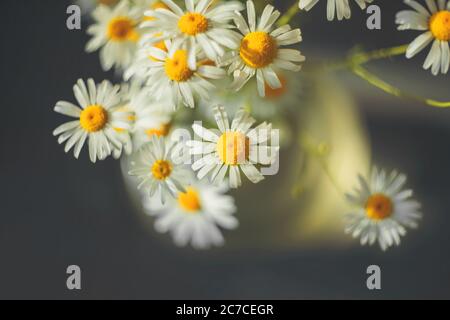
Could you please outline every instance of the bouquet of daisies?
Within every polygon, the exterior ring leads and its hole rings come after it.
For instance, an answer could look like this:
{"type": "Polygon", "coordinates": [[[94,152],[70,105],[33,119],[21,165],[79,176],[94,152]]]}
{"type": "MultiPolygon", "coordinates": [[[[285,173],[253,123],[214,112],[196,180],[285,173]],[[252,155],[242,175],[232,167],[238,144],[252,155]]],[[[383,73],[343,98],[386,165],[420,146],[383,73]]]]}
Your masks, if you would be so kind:
{"type": "MultiPolygon", "coordinates": [[[[190,245],[199,249],[223,245],[222,229],[237,229],[236,205],[228,190],[239,188],[247,181],[256,184],[265,179],[272,168],[276,167],[283,138],[272,124],[284,111],[279,110],[296,104],[307,85],[301,70],[306,59],[298,49],[302,36],[300,29],[291,27],[288,23],[299,10],[310,11],[321,0],[296,0],[291,9],[283,14],[267,1],[251,1],[193,0],[112,0],[106,1],[80,0],[79,4],[92,16],[92,24],[86,31],[92,37],[86,45],[86,52],[99,52],[101,66],[106,71],[113,69],[121,79],[116,86],[107,80],[97,83],[92,79],[78,81],[73,89],[76,102],[57,101],[54,111],[74,119],[56,128],[54,134],[77,159],[85,146],[93,163],[110,157],[126,159],[127,171],[135,183],[144,208],[154,218],[156,231],[171,234],[178,246],[190,245]]],[[[355,208],[347,217],[347,232],[360,239],[362,244],[379,244],[383,250],[399,242],[408,227],[416,227],[421,216],[419,203],[411,199],[412,191],[404,188],[406,177],[396,172],[388,174],[383,170],[373,169],[368,179],[360,175],[360,186],[346,197],[355,208]]],[[[398,13],[397,20],[400,30],[412,29],[424,31],[411,45],[368,53],[356,52],[341,64],[334,64],[335,68],[349,67],[356,75],[387,92],[395,89],[386,84],[382,86],[362,66],[369,61],[404,54],[410,59],[432,42],[432,48],[424,66],[435,74],[448,72],[450,64],[450,2],[443,0],[425,0],[427,7],[415,1],[405,0],[412,9],[398,13]]],[[[329,20],[351,18],[352,0],[327,0],[327,16],[329,20]]],[[[373,0],[355,0],[362,10],[373,0]]]]}

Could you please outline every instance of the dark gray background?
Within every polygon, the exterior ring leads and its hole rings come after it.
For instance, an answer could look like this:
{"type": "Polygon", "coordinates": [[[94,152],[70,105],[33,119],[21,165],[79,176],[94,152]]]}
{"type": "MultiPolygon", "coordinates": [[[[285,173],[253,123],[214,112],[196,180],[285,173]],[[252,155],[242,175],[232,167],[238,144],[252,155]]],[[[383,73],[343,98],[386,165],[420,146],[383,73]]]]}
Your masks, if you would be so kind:
{"type": "MultiPolygon", "coordinates": [[[[72,99],[72,85],[79,78],[93,77],[98,80],[107,76],[101,70],[96,54],[85,54],[83,48],[88,38],[83,31],[68,31],[65,27],[67,1],[51,0],[1,0],[2,17],[1,38],[1,78],[0,237],[0,298],[81,299],[124,299],[268,298],[272,299],[331,298],[450,298],[450,212],[450,134],[447,115],[450,110],[438,111],[413,103],[404,104],[388,96],[391,105],[381,107],[383,94],[365,86],[375,97],[362,94],[359,100],[372,140],[375,160],[390,159],[386,165],[399,167],[409,173],[418,195],[426,209],[426,216],[419,230],[409,237],[402,248],[381,254],[377,248],[301,250],[215,250],[201,253],[177,249],[167,243],[157,240],[133,211],[123,185],[118,163],[111,160],[94,166],[90,164],[85,152],[78,162],[64,152],[50,132],[64,119],[52,112],[55,101],[62,99],[72,99]],[[365,287],[365,268],[374,262],[383,268],[383,291],[370,293],[365,287]],[[65,268],[71,264],[81,265],[83,272],[83,291],[70,293],[65,287],[65,268]],[[392,116],[382,110],[398,107],[403,113],[392,116]],[[416,116],[403,117],[409,107],[416,116]]],[[[333,50],[343,55],[345,50],[360,42],[370,49],[402,44],[412,40],[414,33],[400,34],[395,29],[393,19],[395,12],[402,6],[399,0],[378,0],[383,9],[383,31],[370,32],[365,27],[364,14],[355,9],[353,21],[330,24],[325,22],[325,8],[323,2],[308,16],[303,15],[305,40],[303,50],[307,56],[315,52],[333,50]]],[[[435,79],[420,70],[422,59],[407,64],[421,85],[427,83],[448,83],[448,75],[435,79]]]]}

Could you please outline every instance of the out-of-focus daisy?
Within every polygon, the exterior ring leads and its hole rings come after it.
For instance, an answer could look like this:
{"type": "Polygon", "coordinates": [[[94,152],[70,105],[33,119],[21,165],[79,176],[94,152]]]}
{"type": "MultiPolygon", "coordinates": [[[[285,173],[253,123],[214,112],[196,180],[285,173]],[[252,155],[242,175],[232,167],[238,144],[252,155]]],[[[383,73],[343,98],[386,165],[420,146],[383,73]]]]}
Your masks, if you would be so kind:
{"type": "Polygon", "coordinates": [[[240,37],[240,46],[238,50],[227,52],[223,58],[221,64],[225,65],[229,65],[229,73],[234,75],[235,80],[232,85],[232,89],[238,91],[252,78],[256,75],[257,81],[257,85],[260,96],[265,96],[266,88],[266,84],[273,89],[280,89],[282,84],[274,69],[281,69],[298,72],[301,68],[300,63],[306,59],[298,50],[281,48],[283,46],[290,45],[301,42],[302,38],[300,29],[291,30],[290,25],[285,25],[274,30],[273,26],[280,16],[280,12],[275,10],[273,6],[269,5],[266,6],[258,25],[256,23],[256,15],[253,1],[247,1],[248,24],[240,13],[236,11],[235,22],[239,30],[242,34],[240,37]]]}
{"type": "Polygon", "coordinates": [[[380,246],[383,251],[391,246],[400,244],[400,237],[406,235],[406,227],[413,228],[417,228],[417,220],[421,219],[420,204],[416,201],[411,199],[413,194],[412,190],[402,190],[407,180],[405,175],[392,172],[388,177],[385,171],[379,171],[374,167],[370,180],[367,180],[360,176],[359,179],[360,187],[355,190],[354,194],[347,195],[348,200],[358,209],[347,215],[347,222],[346,233],[352,234],[353,238],[360,238],[362,245],[373,245],[377,240],[380,246]]]}
{"type": "Polygon", "coordinates": [[[410,0],[404,0],[405,4],[409,5],[414,10],[405,10],[398,13],[396,18],[396,22],[399,30],[412,30],[425,31],[421,35],[416,38],[409,46],[406,53],[406,58],[412,58],[432,43],[431,49],[424,63],[424,69],[430,69],[434,76],[440,73],[446,74],[449,70],[450,66],[450,50],[449,46],[450,36],[450,1],[444,0],[438,0],[437,3],[433,0],[426,0],[427,9],[416,1],[410,0]]]}
{"type": "Polygon", "coordinates": [[[63,101],[59,101],[54,108],[56,112],[78,119],[64,124],[54,130],[53,135],[58,136],[58,142],[61,144],[67,141],[65,151],[67,152],[74,148],[74,156],[78,158],[82,148],[86,141],[88,141],[90,157],[91,161],[95,163],[97,159],[103,160],[110,155],[114,149],[121,149],[123,146],[123,142],[114,128],[122,128],[126,130],[130,129],[131,125],[129,118],[130,114],[118,108],[121,96],[119,92],[121,86],[114,86],[108,81],[104,81],[97,86],[91,78],[87,82],[87,87],[84,81],[80,79],[74,87],[74,94],[81,108],[69,102],[63,101]]]}
{"type": "Polygon", "coordinates": [[[167,137],[169,134],[172,127],[172,121],[173,111],[170,105],[170,100],[164,101],[165,100],[157,101],[153,98],[144,90],[140,84],[136,82],[132,82],[131,85],[125,85],[123,90],[127,101],[126,108],[133,113],[134,123],[131,133],[133,137],[133,142],[135,149],[139,149],[144,144],[150,141],[153,136],[160,137],[167,137]]]}
{"type": "Polygon", "coordinates": [[[272,125],[264,123],[255,128],[251,129],[255,121],[245,110],[238,111],[230,127],[228,116],[224,108],[219,106],[215,108],[215,118],[220,131],[219,135],[197,124],[193,124],[193,129],[196,134],[203,141],[189,141],[187,144],[190,149],[190,155],[201,156],[192,166],[193,171],[198,171],[198,177],[200,180],[210,174],[211,182],[222,183],[229,171],[229,183],[231,188],[237,188],[242,185],[240,171],[241,169],[247,178],[254,183],[262,181],[264,177],[255,165],[270,165],[274,163],[279,150],[279,146],[272,146],[262,145],[271,139],[272,133],[272,125]]]}
{"type": "MultiPolygon", "coordinates": [[[[147,51],[146,56],[150,57],[137,62],[136,68],[142,69],[141,76],[146,78],[147,90],[158,100],[170,98],[172,102],[172,106],[176,107],[182,104],[188,107],[195,108],[195,97],[207,100],[209,99],[210,92],[216,87],[206,79],[220,79],[226,75],[225,71],[213,65],[200,63],[197,70],[192,70],[188,64],[188,54],[186,50],[181,49],[177,50],[171,54],[156,47],[149,47],[142,49],[147,51]]],[[[169,41],[167,45],[172,45],[169,41]]]]}
{"type": "MultiPolygon", "coordinates": [[[[163,3],[162,0],[132,0],[133,5],[139,7],[142,12],[144,12],[148,10],[155,10],[161,8],[169,9],[168,8],[168,6],[163,3]]],[[[147,18],[143,17],[144,20],[147,18]]]]}
{"type": "Polygon", "coordinates": [[[82,12],[86,14],[91,12],[92,11],[99,5],[103,5],[107,6],[112,7],[117,4],[119,0],[78,0],[74,3],[77,5],[81,7],[82,12]]]}
{"type": "MultiPolygon", "coordinates": [[[[327,19],[330,21],[334,20],[336,14],[338,19],[339,20],[347,19],[351,18],[351,10],[349,0],[327,0],[327,19]]],[[[312,9],[320,0],[300,0],[299,5],[300,9],[308,11],[312,9]]],[[[363,11],[366,7],[367,3],[370,3],[374,0],[355,0],[363,11]]]]}
{"type": "Polygon", "coordinates": [[[133,60],[137,47],[137,43],[140,37],[138,28],[138,24],[142,16],[141,10],[137,7],[131,7],[128,0],[122,0],[113,8],[103,5],[98,6],[92,14],[96,23],[88,28],[88,32],[93,38],[86,44],[86,52],[93,52],[100,49],[100,59],[102,66],[105,71],[109,70],[115,66],[120,69],[124,69],[128,67],[133,60]]]}
{"type": "Polygon", "coordinates": [[[234,215],[236,208],[233,197],[224,194],[229,190],[225,185],[219,186],[212,186],[208,184],[198,182],[187,188],[185,192],[179,192],[176,199],[171,199],[164,205],[160,205],[159,202],[151,198],[145,197],[143,201],[144,207],[148,214],[156,217],[155,227],[158,232],[165,233],[170,232],[175,242],[178,246],[185,246],[190,243],[195,249],[207,249],[213,246],[220,246],[224,244],[224,240],[220,228],[228,230],[232,230],[238,228],[238,222],[234,215]]]}
{"type": "Polygon", "coordinates": [[[168,197],[177,197],[179,192],[185,192],[185,187],[188,183],[187,171],[183,165],[178,162],[173,151],[177,144],[169,142],[163,138],[153,137],[151,141],[145,145],[133,155],[131,162],[132,168],[129,173],[131,176],[135,176],[139,180],[138,189],[143,190],[151,197],[157,196],[164,205],[168,197]]]}
{"type": "Polygon", "coordinates": [[[125,83],[121,85],[121,91],[122,101],[120,105],[120,110],[128,113],[130,122],[132,120],[132,126],[130,130],[126,130],[122,128],[114,128],[118,132],[120,138],[123,143],[123,148],[114,150],[113,156],[119,159],[123,151],[128,155],[134,150],[138,150],[142,145],[150,141],[152,136],[163,137],[167,136],[171,128],[171,124],[172,112],[169,104],[166,104],[162,101],[157,102],[143,90],[140,82],[131,82],[131,84],[125,83]]]}
{"type": "Polygon", "coordinates": [[[236,1],[225,2],[215,5],[216,0],[202,0],[196,2],[193,0],[185,0],[186,10],[182,9],[171,0],[161,0],[169,9],[161,8],[146,12],[145,15],[154,18],[144,22],[141,26],[146,29],[146,36],[143,37],[142,42],[152,44],[169,39],[173,41],[171,54],[180,49],[188,51],[188,64],[191,69],[195,70],[197,66],[197,49],[200,48],[205,55],[210,59],[214,61],[224,54],[226,48],[231,49],[236,49],[239,45],[239,35],[235,32],[231,30],[232,26],[228,24],[233,17],[235,12],[243,9],[242,4],[236,1]]]}
{"type": "MultiPolygon", "coordinates": [[[[150,51],[148,47],[143,47],[137,50],[134,60],[129,67],[125,70],[124,75],[124,79],[127,81],[131,79],[143,83],[147,80],[149,73],[149,69],[154,65],[149,62],[156,62],[161,61],[156,58],[152,56],[150,51]]],[[[168,51],[167,48],[172,43],[169,41],[162,41],[156,43],[151,46],[166,52],[168,51]]]]}
{"type": "Polygon", "coordinates": [[[256,82],[251,82],[244,86],[239,93],[234,95],[229,93],[229,80],[219,82],[216,88],[211,95],[210,101],[199,101],[199,111],[201,115],[209,120],[214,120],[214,111],[212,106],[219,105],[226,105],[228,114],[235,114],[241,108],[247,110],[251,115],[257,119],[278,118],[283,115],[287,108],[297,108],[302,104],[301,99],[303,92],[303,83],[299,73],[281,72],[276,72],[283,86],[278,89],[272,89],[266,83],[266,97],[261,97],[255,94],[256,86],[256,82]]]}

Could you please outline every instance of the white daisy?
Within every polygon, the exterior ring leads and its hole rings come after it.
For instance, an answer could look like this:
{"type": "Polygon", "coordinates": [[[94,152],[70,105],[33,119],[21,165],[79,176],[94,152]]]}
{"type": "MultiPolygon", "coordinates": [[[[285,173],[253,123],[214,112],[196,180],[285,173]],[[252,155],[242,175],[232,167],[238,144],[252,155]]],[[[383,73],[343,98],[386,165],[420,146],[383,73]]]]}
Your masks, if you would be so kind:
{"type": "Polygon", "coordinates": [[[410,0],[404,0],[405,4],[409,5],[414,10],[405,10],[398,13],[396,18],[396,22],[399,30],[412,30],[425,31],[409,45],[406,54],[407,59],[412,58],[432,43],[431,49],[424,63],[424,69],[430,69],[434,76],[440,73],[444,74],[448,73],[450,66],[450,50],[449,46],[450,36],[450,1],[444,0],[438,0],[437,3],[433,0],[426,0],[427,9],[416,1],[410,0]]]}
{"type": "Polygon", "coordinates": [[[183,247],[190,243],[195,249],[208,249],[213,246],[220,246],[224,244],[224,239],[220,229],[232,230],[238,228],[238,222],[234,215],[236,208],[233,197],[224,194],[229,190],[224,184],[220,187],[198,182],[192,186],[188,187],[185,192],[180,192],[176,199],[170,199],[165,205],[161,205],[153,199],[148,197],[144,198],[143,203],[145,209],[148,214],[157,218],[155,225],[156,230],[161,233],[171,233],[176,244],[183,247]]]}
{"type": "Polygon", "coordinates": [[[278,89],[282,87],[282,84],[274,69],[282,69],[296,72],[300,71],[301,67],[300,63],[306,60],[299,50],[279,48],[282,46],[291,45],[302,41],[300,29],[291,30],[288,24],[274,30],[273,26],[280,16],[280,12],[275,10],[273,6],[269,5],[266,6],[258,25],[256,25],[256,18],[255,7],[253,1],[247,1],[248,24],[240,13],[236,11],[235,22],[239,30],[242,34],[240,37],[240,45],[239,49],[227,53],[223,58],[221,62],[225,66],[229,65],[229,73],[234,75],[235,80],[232,85],[232,89],[238,91],[252,78],[256,75],[259,95],[265,97],[265,91],[266,83],[273,89],[278,89]]]}
{"type": "Polygon", "coordinates": [[[256,82],[250,82],[239,91],[239,94],[234,94],[230,95],[229,90],[229,80],[219,82],[216,89],[211,95],[211,101],[200,100],[198,112],[202,119],[214,120],[214,109],[210,106],[221,105],[225,105],[229,114],[235,114],[241,108],[247,110],[251,115],[257,119],[265,119],[269,118],[273,120],[275,118],[279,119],[287,109],[292,108],[298,109],[301,104],[300,100],[304,92],[303,88],[304,84],[299,73],[281,72],[276,72],[283,86],[278,89],[273,89],[266,85],[266,96],[264,97],[255,94],[256,86],[256,82]]]}
{"type": "Polygon", "coordinates": [[[400,244],[400,237],[406,234],[406,227],[413,228],[417,228],[417,220],[421,218],[420,205],[417,201],[411,199],[413,194],[412,190],[402,190],[407,180],[405,175],[399,174],[394,171],[388,177],[385,171],[379,171],[374,167],[370,180],[366,181],[363,177],[359,176],[360,187],[351,195],[347,195],[348,200],[357,207],[356,211],[347,216],[347,222],[346,233],[351,234],[355,238],[360,238],[362,245],[372,245],[377,241],[384,252],[390,246],[400,244]]]}
{"type": "MultiPolygon", "coordinates": [[[[142,12],[144,12],[148,10],[155,10],[161,8],[163,8],[168,9],[167,5],[166,5],[160,0],[132,0],[132,4],[135,6],[139,7],[142,12]]],[[[143,19],[145,20],[146,18],[144,17],[143,19]]]]}
{"type": "Polygon", "coordinates": [[[224,108],[220,106],[215,108],[215,117],[220,131],[219,135],[197,124],[193,124],[193,129],[196,135],[202,139],[202,141],[189,141],[187,144],[191,155],[202,157],[193,163],[192,169],[198,172],[198,179],[202,179],[208,175],[210,175],[211,182],[222,183],[229,171],[230,182],[229,183],[231,188],[238,188],[242,183],[241,181],[240,170],[246,175],[248,179],[254,183],[262,181],[265,178],[255,165],[270,165],[274,163],[278,154],[279,146],[270,146],[264,145],[272,138],[272,125],[264,123],[253,129],[251,129],[255,121],[246,111],[242,110],[238,111],[230,127],[228,116],[224,108]]]}
{"type": "Polygon", "coordinates": [[[92,11],[99,5],[103,5],[107,6],[112,7],[118,3],[118,0],[78,0],[74,3],[77,5],[81,8],[82,12],[86,14],[91,12],[92,11]]]}
{"type": "Polygon", "coordinates": [[[115,66],[120,69],[124,69],[128,67],[132,61],[137,49],[137,45],[140,35],[137,25],[142,17],[142,11],[137,7],[133,8],[127,0],[122,0],[113,8],[103,5],[98,6],[92,13],[96,23],[88,28],[87,33],[93,37],[86,45],[86,51],[90,53],[100,49],[100,59],[102,67],[105,71],[109,70],[115,66]]]}
{"type": "Polygon", "coordinates": [[[170,54],[171,43],[168,41],[169,49],[169,53],[157,47],[148,47],[141,49],[146,51],[142,59],[137,61],[135,68],[141,69],[141,76],[145,77],[148,92],[157,100],[166,99],[170,99],[172,107],[177,107],[181,104],[193,108],[195,107],[195,97],[208,100],[210,93],[216,87],[206,79],[220,79],[226,75],[225,71],[213,65],[203,63],[199,63],[197,70],[191,69],[188,65],[188,55],[187,51],[181,49],[177,50],[170,54]]]}
{"type": "Polygon", "coordinates": [[[132,168],[129,173],[131,176],[135,176],[139,180],[138,189],[143,190],[151,197],[156,196],[164,204],[169,196],[176,198],[179,192],[185,192],[184,186],[187,185],[187,171],[181,163],[174,152],[177,144],[171,143],[162,138],[153,137],[151,141],[145,145],[132,156],[131,164],[132,168]]]}
{"type": "Polygon", "coordinates": [[[139,83],[133,82],[132,84],[124,87],[124,93],[128,102],[126,106],[133,114],[134,122],[133,128],[131,130],[134,145],[136,150],[140,148],[144,144],[150,141],[153,136],[160,137],[167,137],[171,131],[172,125],[173,112],[168,99],[165,103],[164,100],[158,101],[148,95],[147,91],[143,89],[139,83]]]}
{"type": "Polygon", "coordinates": [[[130,114],[117,107],[120,102],[119,86],[113,86],[110,82],[105,80],[97,86],[91,78],[87,82],[87,87],[84,81],[80,79],[74,87],[74,94],[81,108],[69,102],[63,101],[59,101],[53,109],[57,112],[77,119],[77,120],[66,123],[54,130],[53,135],[59,136],[58,141],[61,144],[67,141],[65,151],[67,152],[74,147],[74,155],[77,159],[84,144],[88,139],[90,157],[91,161],[95,163],[97,159],[103,160],[109,156],[114,149],[121,149],[123,144],[118,133],[113,128],[121,128],[128,130],[131,126],[129,118],[130,114]]]}
{"type": "MultiPolygon", "coordinates": [[[[134,60],[129,67],[125,70],[124,75],[125,82],[131,79],[135,82],[138,81],[138,82],[145,83],[145,82],[149,76],[150,72],[153,65],[154,64],[150,62],[162,62],[151,55],[151,52],[149,52],[148,47],[144,47],[137,50],[134,60]]],[[[153,44],[153,47],[157,48],[167,53],[167,47],[171,46],[171,42],[167,40],[159,42],[153,44]]]]}
{"type": "Polygon", "coordinates": [[[119,134],[120,139],[123,143],[123,148],[114,150],[113,156],[119,159],[124,151],[129,156],[133,150],[138,150],[144,144],[150,141],[152,136],[163,137],[167,136],[171,128],[172,112],[169,104],[165,104],[161,101],[157,102],[143,90],[140,82],[132,82],[131,84],[125,83],[121,85],[121,91],[122,101],[119,109],[130,114],[129,119],[132,123],[131,130],[126,130],[122,128],[114,128],[119,134]]]}
{"type": "Polygon", "coordinates": [[[159,9],[148,11],[144,14],[155,19],[144,22],[141,26],[146,29],[146,35],[142,40],[142,44],[151,44],[169,39],[173,41],[172,53],[180,49],[188,51],[188,64],[191,69],[195,70],[197,66],[197,47],[201,48],[202,52],[210,59],[214,61],[224,54],[226,48],[231,49],[236,49],[239,45],[239,35],[235,32],[231,30],[232,26],[228,22],[232,20],[235,11],[243,10],[242,4],[236,1],[225,2],[214,5],[215,0],[200,0],[195,4],[195,0],[185,0],[186,10],[182,9],[171,0],[162,0],[170,9],[159,8],[159,9]]]}
{"type": "MultiPolygon", "coordinates": [[[[330,21],[334,20],[336,13],[338,20],[347,19],[351,19],[351,10],[349,0],[327,0],[327,19],[330,21]]],[[[299,5],[300,9],[308,11],[312,9],[320,0],[300,0],[299,5]]],[[[363,11],[366,7],[366,3],[372,3],[373,0],[355,0],[363,11]]]]}

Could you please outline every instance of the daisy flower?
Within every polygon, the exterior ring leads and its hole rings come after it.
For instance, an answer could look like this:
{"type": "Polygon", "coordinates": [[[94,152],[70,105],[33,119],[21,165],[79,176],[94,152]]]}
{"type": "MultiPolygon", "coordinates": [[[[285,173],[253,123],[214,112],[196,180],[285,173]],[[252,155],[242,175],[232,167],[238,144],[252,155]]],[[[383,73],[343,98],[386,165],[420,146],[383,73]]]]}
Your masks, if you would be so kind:
{"type": "Polygon", "coordinates": [[[144,59],[138,60],[135,68],[141,69],[141,75],[147,79],[146,82],[148,92],[158,100],[170,98],[172,107],[177,107],[181,104],[191,108],[195,107],[195,97],[208,100],[210,92],[216,87],[206,79],[220,79],[226,75],[225,71],[213,65],[205,63],[200,63],[196,70],[191,69],[188,64],[188,52],[182,49],[176,50],[171,53],[171,43],[168,41],[169,48],[168,52],[156,47],[148,47],[141,50],[147,51],[144,55],[144,59]]]}
{"type": "Polygon", "coordinates": [[[347,222],[346,233],[351,234],[355,238],[360,238],[362,245],[373,245],[377,240],[382,250],[384,251],[391,246],[400,244],[400,237],[406,235],[406,227],[413,228],[417,228],[417,220],[421,218],[420,205],[417,201],[411,199],[413,194],[412,190],[402,190],[407,180],[405,175],[392,172],[388,177],[385,171],[379,171],[374,167],[370,180],[367,180],[360,176],[359,179],[360,187],[351,195],[347,195],[348,200],[358,208],[347,216],[347,222]]]}
{"type": "MultiPolygon", "coordinates": [[[[164,4],[161,0],[133,0],[133,5],[134,5],[139,7],[141,11],[151,10],[155,10],[161,8],[169,9],[168,8],[168,6],[164,4]]],[[[143,17],[144,20],[147,18],[143,17]]]]}
{"type": "Polygon", "coordinates": [[[126,130],[131,127],[129,118],[130,114],[121,110],[117,107],[120,102],[120,86],[113,86],[110,82],[105,80],[97,86],[91,78],[87,82],[87,87],[84,81],[80,79],[74,87],[74,94],[81,108],[69,102],[63,101],[59,101],[54,108],[55,112],[78,119],[59,126],[59,127],[53,131],[54,136],[59,136],[57,141],[61,144],[67,141],[65,151],[67,152],[74,148],[74,156],[78,158],[82,148],[88,139],[90,159],[95,163],[97,159],[103,160],[109,156],[114,149],[121,149],[123,144],[118,132],[113,128],[122,128],[126,130]]]}
{"type": "Polygon", "coordinates": [[[137,42],[140,37],[139,31],[137,26],[142,16],[142,12],[137,7],[132,8],[127,0],[122,0],[113,8],[103,5],[98,6],[93,12],[92,15],[96,23],[88,28],[87,33],[93,37],[86,45],[86,51],[90,53],[100,49],[100,59],[102,67],[106,72],[115,66],[121,69],[124,69],[129,66],[133,59],[137,48],[137,42]]]}
{"type": "MultiPolygon", "coordinates": [[[[148,46],[142,47],[137,50],[134,60],[129,67],[125,70],[124,75],[125,82],[131,79],[136,82],[137,81],[143,83],[147,80],[149,73],[149,69],[155,64],[151,63],[161,61],[151,55],[153,54],[150,51],[148,46]]],[[[168,40],[155,43],[151,46],[161,50],[168,53],[167,47],[172,43],[168,40]]]]}
{"type": "Polygon", "coordinates": [[[187,144],[191,155],[202,157],[193,163],[192,169],[198,172],[198,179],[202,179],[208,175],[210,175],[211,182],[222,183],[229,171],[230,182],[229,180],[230,188],[238,188],[242,184],[241,180],[240,169],[251,182],[256,183],[261,181],[265,178],[255,165],[270,165],[274,163],[280,147],[271,147],[264,145],[272,136],[272,125],[264,123],[253,129],[251,129],[255,121],[247,112],[242,109],[238,111],[230,127],[228,116],[224,108],[220,106],[215,108],[215,118],[220,131],[219,135],[205,128],[198,124],[193,124],[193,129],[196,135],[202,139],[202,141],[189,141],[187,144]]]}
{"type": "Polygon", "coordinates": [[[410,0],[404,0],[405,4],[409,5],[413,10],[405,10],[398,13],[396,18],[396,22],[399,30],[412,30],[425,31],[409,45],[406,54],[407,59],[412,58],[432,43],[431,49],[427,57],[423,66],[426,70],[431,68],[432,75],[438,75],[440,71],[443,74],[448,73],[450,65],[450,51],[449,47],[450,35],[450,1],[444,0],[438,0],[437,3],[433,0],[426,0],[427,9],[416,1],[410,0]]]}
{"type": "Polygon", "coordinates": [[[135,153],[131,161],[132,168],[129,172],[129,175],[137,177],[139,182],[138,189],[143,190],[151,197],[155,196],[164,204],[169,197],[177,197],[178,193],[186,191],[184,187],[187,183],[187,172],[177,159],[173,151],[177,144],[168,142],[163,138],[152,137],[152,140],[135,153]]]}
{"type": "Polygon", "coordinates": [[[256,82],[252,82],[245,86],[238,94],[229,95],[229,80],[219,82],[216,89],[211,95],[210,101],[203,100],[199,102],[199,114],[203,119],[214,120],[214,111],[211,105],[226,105],[228,114],[235,114],[240,108],[244,107],[251,115],[257,119],[278,118],[282,115],[284,110],[288,108],[298,108],[300,98],[301,100],[304,92],[304,84],[301,77],[297,73],[283,72],[279,71],[277,74],[283,87],[276,89],[272,89],[266,83],[266,93],[265,98],[255,94],[256,86],[256,82]]]}
{"type": "Polygon", "coordinates": [[[151,44],[169,39],[173,41],[173,51],[181,49],[188,51],[188,64],[191,69],[195,70],[197,66],[197,48],[199,47],[202,51],[210,60],[217,61],[218,57],[222,56],[226,49],[236,49],[239,45],[239,35],[235,32],[231,30],[232,26],[228,24],[233,18],[235,12],[243,9],[242,4],[236,1],[225,2],[214,6],[215,0],[200,0],[195,4],[195,0],[185,0],[186,11],[182,9],[171,0],[162,0],[163,3],[167,5],[168,9],[163,8],[147,11],[145,15],[154,18],[141,24],[142,27],[147,29],[147,35],[143,38],[142,42],[151,44]]]}
{"type": "Polygon", "coordinates": [[[129,113],[129,119],[132,123],[131,130],[126,130],[123,128],[114,128],[119,134],[120,139],[123,143],[123,148],[114,150],[113,155],[116,158],[120,158],[124,150],[127,155],[131,154],[132,150],[138,150],[144,144],[150,141],[152,136],[163,137],[167,136],[171,128],[172,113],[169,104],[165,104],[163,101],[157,102],[151,97],[147,93],[139,82],[132,82],[131,84],[125,83],[121,85],[121,91],[122,101],[120,105],[120,110],[129,113]]]}
{"type": "Polygon", "coordinates": [[[260,96],[264,97],[266,90],[266,82],[271,89],[278,89],[282,87],[282,84],[274,69],[283,69],[298,72],[301,68],[300,63],[304,61],[305,57],[297,50],[279,48],[282,46],[291,45],[302,41],[300,29],[291,30],[288,24],[274,30],[273,26],[279,17],[281,12],[274,10],[273,6],[267,5],[257,26],[255,8],[253,1],[247,1],[248,24],[240,13],[236,11],[235,22],[240,32],[241,32],[239,49],[227,53],[222,59],[221,64],[225,66],[229,66],[229,73],[234,75],[234,81],[231,88],[236,91],[240,90],[250,79],[256,76],[257,80],[257,85],[260,96]]]}
{"type": "Polygon", "coordinates": [[[208,184],[197,182],[192,186],[188,187],[185,192],[178,193],[177,197],[168,201],[165,205],[161,205],[153,199],[145,197],[143,201],[144,208],[149,215],[156,217],[155,227],[158,232],[163,233],[171,232],[176,245],[183,247],[190,243],[195,249],[208,249],[214,246],[222,246],[224,243],[224,239],[220,229],[232,230],[238,228],[238,222],[234,215],[236,208],[233,198],[225,193],[229,190],[225,185],[219,186],[212,186],[208,184]]]}
{"type": "Polygon", "coordinates": [[[138,82],[132,82],[131,85],[123,85],[123,93],[127,102],[124,107],[131,112],[133,115],[134,124],[130,132],[133,138],[133,143],[137,151],[143,144],[151,141],[152,136],[161,137],[167,137],[169,134],[172,127],[172,123],[173,111],[170,106],[170,101],[157,101],[149,95],[138,82]]]}
{"type": "MultiPolygon", "coordinates": [[[[330,21],[334,20],[336,13],[338,20],[347,19],[351,19],[351,10],[349,0],[327,0],[327,19],[330,21]]],[[[311,10],[320,0],[299,0],[299,8],[307,11],[311,10]]],[[[355,0],[363,11],[366,7],[366,3],[370,3],[374,0],[355,0]]]]}
{"type": "Polygon", "coordinates": [[[78,0],[74,3],[77,5],[81,8],[83,13],[88,13],[95,9],[97,6],[102,5],[112,7],[118,3],[118,0],[78,0]]]}

